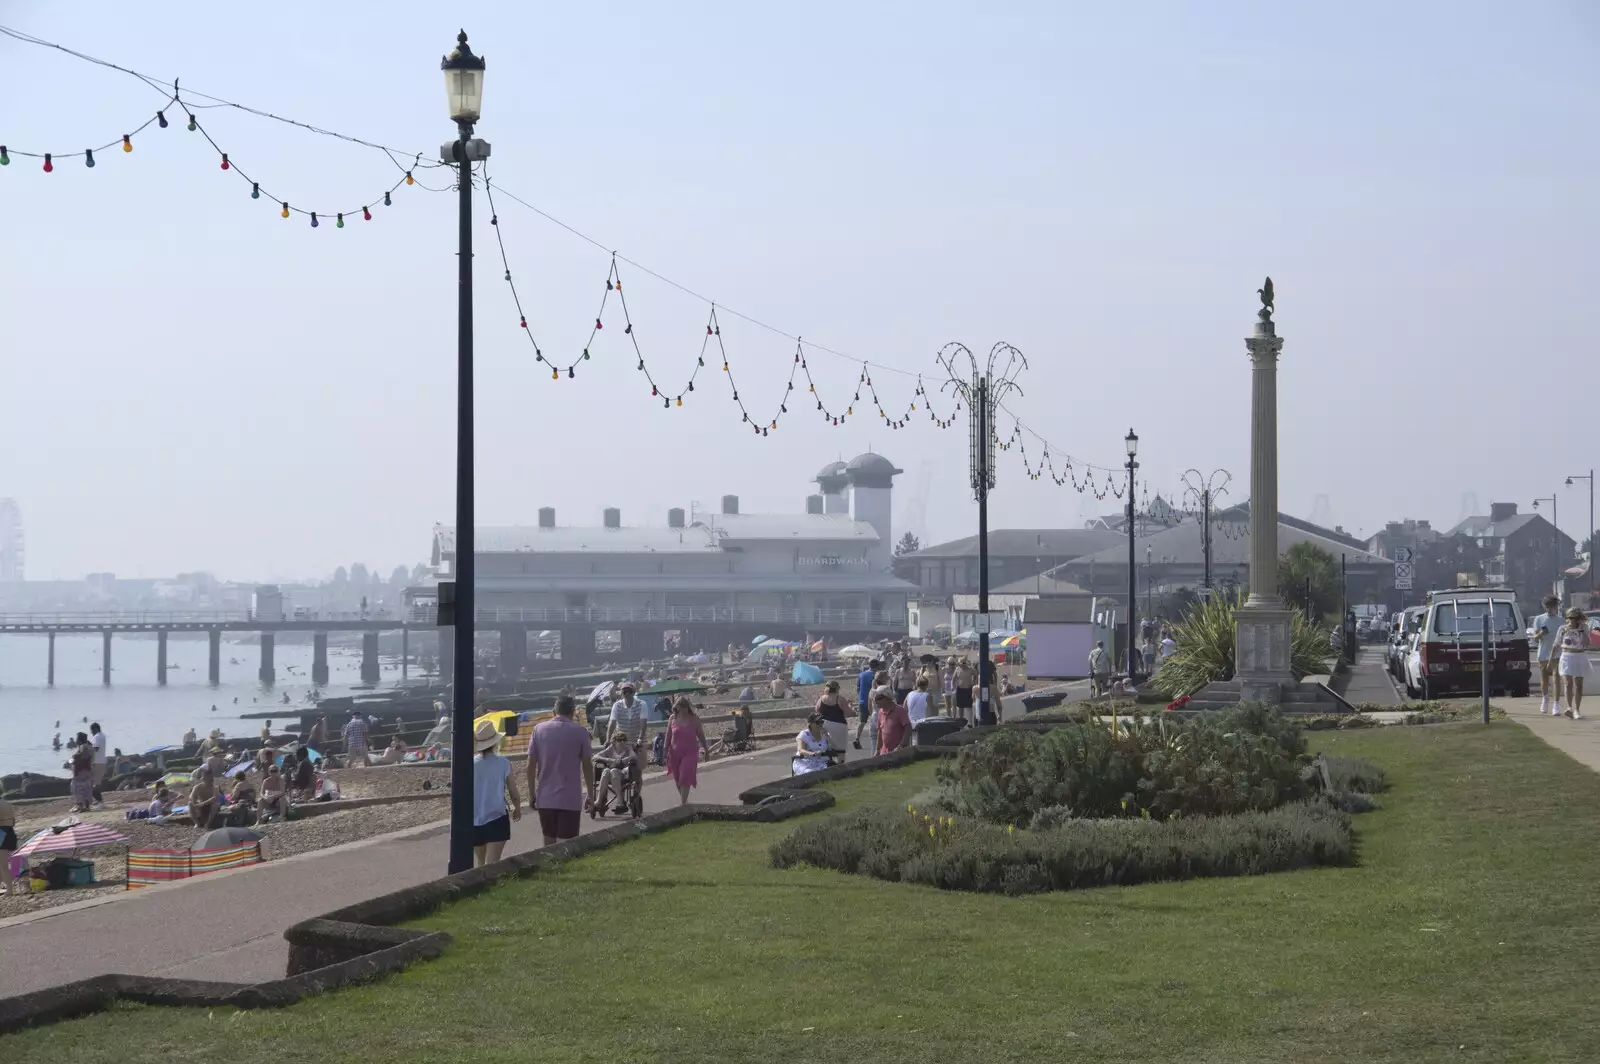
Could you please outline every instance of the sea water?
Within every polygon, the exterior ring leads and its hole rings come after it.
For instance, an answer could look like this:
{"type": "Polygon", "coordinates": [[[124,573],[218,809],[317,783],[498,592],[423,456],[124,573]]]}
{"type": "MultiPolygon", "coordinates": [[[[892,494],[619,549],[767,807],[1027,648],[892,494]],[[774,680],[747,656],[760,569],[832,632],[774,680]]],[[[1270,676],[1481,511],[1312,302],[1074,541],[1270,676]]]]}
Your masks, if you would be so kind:
{"type": "MultiPolygon", "coordinates": [[[[274,732],[297,731],[299,714],[313,708],[304,699],[311,688],[312,645],[276,642],[276,685],[268,691],[259,682],[260,648],[253,643],[222,642],[219,687],[208,686],[208,641],[203,633],[196,638],[169,637],[167,686],[156,683],[157,639],[113,634],[111,686],[102,685],[102,635],[97,633],[59,634],[56,639],[56,686],[47,686],[48,641],[45,635],[0,634],[0,775],[29,771],[61,775],[69,752],[51,750],[51,739],[59,730],[64,744],[96,721],[108,737],[108,748],[131,754],[179,742],[190,728],[202,737],[218,727],[229,737],[258,737],[263,720],[241,720],[240,714],[279,709],[284,718],[273,718],[274,732]],[[281,705],[285,692],[292,704],[281,705]]],[[[360,681],[360,649],[329,646],[329,683],[321,688],[325,695],[348,694],[360,681]]],[[[395,661],[383,661],[382,686],[394,686],[401,677],[395,661]]]]}

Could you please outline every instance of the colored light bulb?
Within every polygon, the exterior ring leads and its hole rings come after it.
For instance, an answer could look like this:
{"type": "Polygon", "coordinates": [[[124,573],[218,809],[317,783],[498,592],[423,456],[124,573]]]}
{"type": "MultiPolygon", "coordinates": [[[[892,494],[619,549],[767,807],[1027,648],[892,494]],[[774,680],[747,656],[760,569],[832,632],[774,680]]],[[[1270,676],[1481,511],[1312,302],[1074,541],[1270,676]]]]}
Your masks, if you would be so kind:
{"type": "Polygon", "coordinates": [[[252,186],[251,199],[260,199],[260,192],[259,183],[254,183],[253,181],[252,186]]]}
{"type": "Polygon", "coordinates": [[[847,412],[846,416],[853,415],[853,406],[847,408],[847,412]]]}
{"type": "Polygon", "coordinates": [[[192,132],[197,130],[197,122],[193,115],[190,115],[188,123],[186,128],[192,132]]]}
{"type": "Polygon", "coordinates": [[[642,358],[640,358],[637,365],[637,369],[644,372],[645,368],[644,362],[642,358]]]}
{"type": "Polygon", "coordinates": [[[125,153],[131,153],[133,149],[130,135],[124,133],[122,140],[123,140],[122,149],[125,153]]]}
{"type": "Polygon", "coordinates": [[[509,269],[507,269],[504,274],[504,279],[508,282],[510,282],[512,278],[509,269]]]}
{"type": "Polygon", "coordinates": [[[169,123],[162,111],[158,111],[156,116],[160,128],[168,128],[169,123]]]}
{"type": "Polygon", "coordinates": [[[598,330],[603,329],[603,324],[601,320],[597,317],[595,321],[595,329],[598,330]]]}
{"type": "Polygon", "coordinates": [[[44,157],[43,170],[45,173],[53,172],[54,166],[53,168],[52,157],[50,153],[45,153],[44,157]]]}
{"type": "Polygon", "coordinates": [[[230,169],[230,165],[227,153],[222,153],[221,158],[220,169],[226,171],[230,169]]]}
{"type": "Polygon", "coordinates": [[[336,214],[336,228],[343,228],[344,226],[343,213],[336,214]]]}
{"type": "Polygon", "coordinates": [[[797,352],[794,356],[794,364],[798,364],[800,360],[800,356],[797,352]]]}
{"type": "Polygon", "coordinates": [[[582,354],[582,358],[587,361],[590,357],[589,348],[584,348],[582,354]]]}
{"type": "Polygon", "coordinates": [[[384,195],[383,201],[385,206],[389,206],[393,204],[392,203],[390,194],[387,190],[384,195]]]}
{"type": "Polygon", "coordinates": [[[670,409],[671,405],[671,400],[667,397],[663,397],[663,402],[664,408],[670,409]]]}
{"type": "Polygon", "coordinates": [[[699,367],[703,367],[705,363],[704,362],[703,356],[697,357],[697,364],[699,367]]]}
{"type": "Polygon", "coordinates": [[[681,396],[679,396],[676,401],[676,405],[680,407],[684,404],[681,396]]]}
{"type": "Polygon", "coordinates": [[[553,368],[552,375],[552,380],[559,380],[559,370],[553,368]]]}
{"type": "Polygon", "coordinates": [[[405,183],[408,185],[414,185],[414,179],[411,172],[407,171],[405,175],[405,183]]]}
{"type": "Polygon", "coordinates": [[[10,159],[5,147],[6,146],[0,145],[0,165],[9,165],[10,159]]]}
{"type": "Polygon", "coordinates": [[[738,402],[739,398],[737,392],[735,391],[732,396],[733,401],[738,402]]]}
{"type": "Polygon", "coordinates": [[[575,372],[574,367],[569,366],[568,375],[570,380],[571,379],[575,378],[575,372]]]}
{"type": "Polygon", "coordinates": [[[625,328],[625,335],[631,335],[633,330],[634,329],[630,321],[625,328]]]}
{"type": "Polygon", "coordinates": [[[656,386],[652,384],[651,392],[651,396],[658,396],[658,390],[656,386]]]}
{"type": "Polygon", "coordinates": [[[318,218],[316,213],[312,211],[311,218],[311,227],[315,228],[319,226],[318,218]]]}
{"type": "Polygon", "coordinates": [[[522,328],[526,329],[528,327],[526,317],[522,316],[520,320],[520,324],[522,328]]]}
{"type": "Polygon", "coordinates": [[[362,211],[363,215],[363,220],[370,221],[372,217],[368,208],[364,206],[362,211]]]}
{"type": "Polygon", "coordinates": [[[723,371],[727,372],[729,369],[729,364],[725,361],[722,367],[723,371]]]}
{"type": "Polygon", "coordinates": [[[712,327],[708,324],[706,328],[706,335],[711,337],[712,333],[712,327]]]}
{"type": "Polygon", "coordinates": [[[609,291],[613,290],[613,285],[612,280],[608,278],[606,282],[606,290],[609,291]]]}
{"type": "Polygon", "coordinates": [[[691,392],[694,390],[694,384],[692,380],[688,382],[687,390],[691,392]]]}
{"type": "Polygon", "coordinates": [[[285,200],[282,204],[281,217],[287,219],[290,215],[290,208],[288,203],[285,200]]]}
{"type": "Polygon", "coordinates": [[[95,166],[95,162],[92,149],[85,149],[85,166],[91,168],[95,166]]]}
{"type": "Polygon", "coordinates": [[[615,283],[615,287],[617,291],[621,292],[622,284],[619,278],[615,283]]]}
{"type": "Polygon", "coordinates": [[[491,226],[498,226],[498,219],[497,214],[491,216],[491,226]]]}

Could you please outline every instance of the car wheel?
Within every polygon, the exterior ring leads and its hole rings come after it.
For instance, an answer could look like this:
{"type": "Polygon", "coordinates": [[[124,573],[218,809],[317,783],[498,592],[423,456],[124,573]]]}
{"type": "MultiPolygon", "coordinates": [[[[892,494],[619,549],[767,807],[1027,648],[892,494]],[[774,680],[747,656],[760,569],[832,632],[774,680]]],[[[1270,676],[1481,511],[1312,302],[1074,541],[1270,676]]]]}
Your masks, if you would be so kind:
{"type": "Polygon", "coordinates": [[[1510,696],[1517,698],[1525,698],[1529,697],[1530,686],[1529,682],[1525,681],[1515,685],[1510,690],[1510,696]]]}
{"type": "Polygon", "coordinates": [[[1434,690],[1431,683],[1428,679],[1424,678],[1421,682],[1419,693],[1421,701],[1432,701],[1434,698],[1434,690]]]}

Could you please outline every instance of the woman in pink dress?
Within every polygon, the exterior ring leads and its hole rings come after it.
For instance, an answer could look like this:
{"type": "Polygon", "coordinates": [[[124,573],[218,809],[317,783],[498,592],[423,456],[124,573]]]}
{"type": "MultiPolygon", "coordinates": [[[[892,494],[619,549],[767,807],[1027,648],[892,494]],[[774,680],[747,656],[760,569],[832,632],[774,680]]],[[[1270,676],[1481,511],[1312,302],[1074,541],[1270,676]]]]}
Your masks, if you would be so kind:
{"type": "Polygon", "coordinates": [[[674,705],[668,726],[665,759],[666,774],[676,782],[681,804],[688,804],[690,790],[697,785],[697,767],[701,751],[709,749],[702,724],[688,698],[680,696],[674,705]]]}

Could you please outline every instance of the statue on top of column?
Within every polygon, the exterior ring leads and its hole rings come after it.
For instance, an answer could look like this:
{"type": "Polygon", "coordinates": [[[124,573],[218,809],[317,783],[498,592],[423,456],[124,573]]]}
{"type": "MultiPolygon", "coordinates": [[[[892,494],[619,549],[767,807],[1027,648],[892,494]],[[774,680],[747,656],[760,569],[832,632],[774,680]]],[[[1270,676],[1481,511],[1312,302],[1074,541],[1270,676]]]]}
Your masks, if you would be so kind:
{"type": "Polygon", "coordinates": [[[1265,280],[1264,286],[1257,291],[1262,303],[1262,309],[1258,312],[1261,322],[1271,322],[1274,309],[1274,288],[1272,280],[1269,275],[1265,280]]]}

